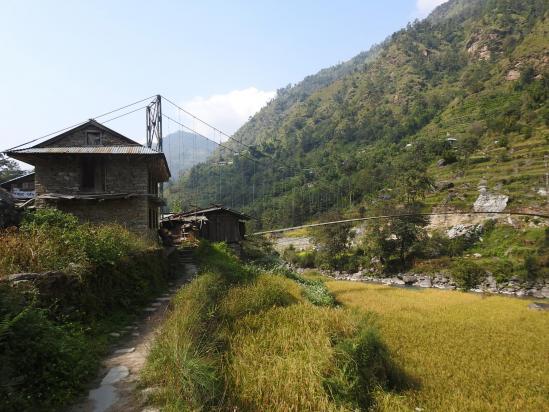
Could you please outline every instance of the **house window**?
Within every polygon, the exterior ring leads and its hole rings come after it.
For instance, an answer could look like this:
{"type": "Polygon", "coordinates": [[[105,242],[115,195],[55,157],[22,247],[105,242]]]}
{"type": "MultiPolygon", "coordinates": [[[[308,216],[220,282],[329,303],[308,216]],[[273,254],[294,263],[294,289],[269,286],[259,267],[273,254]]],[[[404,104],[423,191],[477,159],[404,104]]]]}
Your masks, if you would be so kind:
{"type": "Polygon", "coordinates": [[[102,143],[102,139],[101,132],[99,131],[86,131],[86,145],[101,145],[102,143]]]}

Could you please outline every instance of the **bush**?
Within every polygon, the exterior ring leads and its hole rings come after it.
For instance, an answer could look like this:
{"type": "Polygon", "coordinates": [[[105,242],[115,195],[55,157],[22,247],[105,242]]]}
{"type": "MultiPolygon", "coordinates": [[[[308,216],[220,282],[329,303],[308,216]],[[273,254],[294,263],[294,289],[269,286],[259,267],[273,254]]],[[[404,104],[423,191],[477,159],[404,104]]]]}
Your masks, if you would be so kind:
{"type": "Polygon", "coordinates": [[[344,405],[353,410],[367,410],[372,406],[374,391],[381,389],[404,389],[408,384],[409,380],[401,369],[396,366],[391,357],[388,349],[380,338],[378,331],[369,318],[364,318],[360,324],[360,332],[354,337],[345,339],[335,346],[335,356],[337,368],[324,382],[328,392],[335,398],[336,402],[344,405]]]}
{"type": "Polygon", "coordinates": [[[506,259],[499,259],[492,263],[492,272],[495,279],[497,283],[502,283],[507,281],[513,276],[514,270],[514,265],[510,260],[506,259]]]}
{"type": "Polygon", "coordinates": [[[455,282],[460,289],[464,290],[468,290],[473,288],[477,286],[482,280],[485,276],[485,272],[480,266],[473,262],[469,260],[460,260],[455,262],[452,270],[452,276],[455,282]]]}
{"type": "Polygon", "coordinates": [[[6,411],[35,410],[57,410],[57,406],[63,404],[81,390],[86,381],[94,375],[97,364],[97,355],[79,327],[72,325],[58,325],[48,319],[48,311],[31,306],[19,306],[13,303],[22,299],[9,290],[1,290],[0,313],[1,322],[0,327],[0,409],[6,411]]]}
{"type": "Polygon", "coordinates": [[[274,273],[279,273],[295,281],[302,286],[304,295],[312,304],[319,306],[333,306],[335,303],[335,299],[326,286],[323,281],[304,278],[298,274],[284,267],[278,267],[273,270],[274,273]]]}
{"type": "Polygon", "coordinates": [[[7,230],[0,232],[0,276],[20,272],[37,272],[54,270],[65,270],[70,264],[73,270],[77,268],[81,272],[88,269],[93,265],[112,264],[128,254],[146,249],[149,245],[140,238],[119,225],[113,224],[95,226],[90,224],[79,224],[76,216],[53,209],[40,209],[32,213],[26,214],[19,230],[7,230]]]}
{"type": "Polygon", "coordinates": [[[252,280],[255,275],[254,271],[249,267],[244,266],[227,244],[222,242],[216,243],[211,243],[202,239],[194,255],[204,271],[213,271],[222,274],[228,282],[235,283],[246,282],[252,280]]]}

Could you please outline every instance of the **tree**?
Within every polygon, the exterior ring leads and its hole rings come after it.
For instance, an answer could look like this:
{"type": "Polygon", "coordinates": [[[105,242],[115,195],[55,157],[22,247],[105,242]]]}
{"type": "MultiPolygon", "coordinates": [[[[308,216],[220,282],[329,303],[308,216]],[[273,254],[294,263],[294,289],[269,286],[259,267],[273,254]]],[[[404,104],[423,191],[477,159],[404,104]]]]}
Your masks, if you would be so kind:
{"type": "Polygon", "coordinates": [[[420,205],[417,204],[413,205],[407,205],[398,212],[403,216],[393,218],[380,228],[376,227],[372,233],[372,237],[375,251],[385,262],[389,262],[393,259],[397,258],[401,267],[405,267],[407,261],[412,254],[414,246],[420,241],[424,239],[426,233],[425,228],[429,222],[426,216],[419,215],[420,211],[420,205]]]}
{"type": "Polygon", "coordinates": [[[0,182],[6,181],[19,176],[23,174],[23,172],[20,168],[18,164],[14,161],[5,156],[4,154],[0,153],[0,182]]]}
{"type": "Polygon", "coordinates": [[[465,159],[465,164],[468,165],[470,156],[479,148],[480,144],[480,140],[478,136],[470,134],[466,134],[461,140],[459,144],[460,149],[465,159]]]}

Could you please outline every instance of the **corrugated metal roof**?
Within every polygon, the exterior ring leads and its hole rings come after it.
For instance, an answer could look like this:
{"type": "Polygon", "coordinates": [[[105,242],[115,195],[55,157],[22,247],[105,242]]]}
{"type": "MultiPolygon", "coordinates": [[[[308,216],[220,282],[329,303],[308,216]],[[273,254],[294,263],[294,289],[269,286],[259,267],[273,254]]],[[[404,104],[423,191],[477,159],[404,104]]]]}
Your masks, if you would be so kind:
{"type": "Polygon", "coordinates": [[[188,217],[186,216],[205,214],[216,212],[223,211],[236,215],[244,219],[252,219],[251,217],[245,214],[231,209],[227,207],[221,206],[212,207],[203,209],[184,212],[176,214],[178,217],[188,217]]]}
{"type": "Polygon", "coordinates": [[[0,182],[0,185],[4,185],[6,184],[15,182],[21,179],[23,179],[35,174],[34,172],[30,172],[20,176],[4,181],[0,182]]]}
{"type": "Polygon", "coordinates": [[[8,153],[19,154],[120,154],[131,155],[135,154],[146,155],[159,155],[161,153],[144,146],[136,145],[130,146],[85,146],[63,147],[36,147],[25,149],[15,150],[8,153]]]}

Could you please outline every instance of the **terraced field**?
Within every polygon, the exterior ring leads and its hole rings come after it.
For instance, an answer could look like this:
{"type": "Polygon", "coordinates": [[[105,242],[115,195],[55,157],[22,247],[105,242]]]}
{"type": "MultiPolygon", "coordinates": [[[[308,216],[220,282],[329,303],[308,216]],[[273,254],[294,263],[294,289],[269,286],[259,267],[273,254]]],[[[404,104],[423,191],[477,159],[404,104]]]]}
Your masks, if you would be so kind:
{"type": "Polygon", "coordinates": [[[381,333],[397,361],[418,383],[418,388],[400,393],[378,393],[378,409],[384,411],[538,411],[545,410],[549,402],[549,376],[547,372],[547,357],[549,353],[549,313],[534,311],[527,308],[529,301],[495,296],[489,297],[474,294],[433,290],[413,290],[349,282],[331,281],[326,284],[344,306],[377,313],[381,333]]]}

